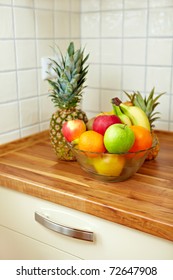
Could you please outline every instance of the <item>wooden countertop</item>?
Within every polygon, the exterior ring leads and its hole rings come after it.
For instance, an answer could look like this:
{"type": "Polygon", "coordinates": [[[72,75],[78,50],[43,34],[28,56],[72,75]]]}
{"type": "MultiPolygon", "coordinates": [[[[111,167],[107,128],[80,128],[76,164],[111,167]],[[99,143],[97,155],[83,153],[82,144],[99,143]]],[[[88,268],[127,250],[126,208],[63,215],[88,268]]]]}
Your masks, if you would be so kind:
{"type": "Polygon", "coordinates": [[[50,145],[48,131],[44,132],[0,146],[0,185],[65,206],[120,224],[169,240],[173,241],[173,133],[169,132],[157,132],[161,145],[161,149],[159,155],[156,160],[144,163],[138,172],[131,178],[124,182],[116,183],[104,183],[91,178],[86,172],[81,169],[77,162],[64,162],[58,161],[50,145]]]}

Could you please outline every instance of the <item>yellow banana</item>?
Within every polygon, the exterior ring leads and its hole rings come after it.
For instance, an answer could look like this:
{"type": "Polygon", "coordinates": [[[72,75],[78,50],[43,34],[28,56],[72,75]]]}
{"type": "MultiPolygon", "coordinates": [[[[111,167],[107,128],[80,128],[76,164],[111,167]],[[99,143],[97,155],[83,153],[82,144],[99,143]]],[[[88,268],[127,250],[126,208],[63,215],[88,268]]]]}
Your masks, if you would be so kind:
{"type": "Polygon", "coordinates": [[[123,123],[129,125],[127,126],[131,126],[132,124],[132,123],[129,117],[123,113],[122,112],[119,106],[116,106],[116,105],[112,103],[113,111],[114,109],[114,114],[118,116],[122,122],[123,123]]]}
{"type": "Polygon", "coordinates": [[[127,106],[121,102],[120,107],[125,115],[127,115],[130,119],[133,125],[137,125],[142,126],[150,131],[150,124],[147,116],[144,111],[140,108],[136,106],[127,106]]]}

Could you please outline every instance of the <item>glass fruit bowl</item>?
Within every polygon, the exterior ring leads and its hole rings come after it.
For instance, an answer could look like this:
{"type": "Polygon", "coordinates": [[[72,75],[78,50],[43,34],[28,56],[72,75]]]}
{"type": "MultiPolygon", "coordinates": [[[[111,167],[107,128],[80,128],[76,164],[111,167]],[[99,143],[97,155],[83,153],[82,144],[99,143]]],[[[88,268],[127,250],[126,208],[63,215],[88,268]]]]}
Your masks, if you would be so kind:
{"type": "Polygon", "coordinates": [[[76,145],[69,143],[69,145],[77,161],[83,170],[84,170],[94,177],[96,179],[108,182],[117,182],[124,181],[131,177],[131,176],[137,172],[144,162],[147,156],[148,152],[155,148],[158,142],[154,137],[152,147],[148,149],[135,152],[120,153],[115,154],[107,153],[96,153],[80,150],[78,149],[76,145]]]}

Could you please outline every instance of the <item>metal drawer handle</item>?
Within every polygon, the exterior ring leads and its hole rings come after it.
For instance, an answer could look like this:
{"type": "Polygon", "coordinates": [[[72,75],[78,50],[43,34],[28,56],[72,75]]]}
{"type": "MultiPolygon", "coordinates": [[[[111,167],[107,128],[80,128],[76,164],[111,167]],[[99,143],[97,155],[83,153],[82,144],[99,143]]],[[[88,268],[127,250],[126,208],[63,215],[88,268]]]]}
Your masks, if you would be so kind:
{"type": "Polygon", "coordinates": [[[50,218],[46,216],[37,212],[35,212],[35,220],[47,228],[54,231],[59,233],[70,237],[87,241],[93,242],[94,240],[94,236],[93,232],[82,230],[71,228],[54,222],[49,219],[50,218]]]}

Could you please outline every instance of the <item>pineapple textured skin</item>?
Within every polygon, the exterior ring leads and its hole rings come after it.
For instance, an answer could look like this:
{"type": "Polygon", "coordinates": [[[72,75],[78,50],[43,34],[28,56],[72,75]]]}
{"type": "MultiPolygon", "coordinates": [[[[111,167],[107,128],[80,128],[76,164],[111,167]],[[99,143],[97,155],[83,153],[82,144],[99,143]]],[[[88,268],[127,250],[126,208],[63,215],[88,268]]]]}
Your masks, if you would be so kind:
{"type": "Polygon", "coordinates": [[[85,66],[85,62],[87,61],[89,54],[86,56],[84,56],[84,50],[81,49],[75,50],[73,41],[71,42],[64,57],[59,49],[60,57],[59,62],[52,60],[53,64],[53,68],[57,76],[54,80],[48,80],[51,87],[50,94],[51,99],[56,107],[59,109],[52,115],[50,122],[50,137],[51,143],[59,160],[64,160],[71,161],[76,160],[62,133],[62,129],[63,123],[69,120],[78,119],[83,120],[86,124],[88,120],[86,114],[79,107],[82,98],[84,86],[89,65],[85,66]]]}
{"type": "Polygon", "coordinates": [[[61,132],[63,124],[64,123],[69,120],[78,119],[83,120],[86,124],[88,120],[88,119],[85,113],[81,109],[75,108],[69,108],[71,109],[67,109],[61,110],[63,109],[58,109],[54,114],[53,112],[50,122],[50,140],[53,148],[59,160],[74,161],[75,161],[75,158],[64,137],[61,132]]]}
{"type": "Polygon", "coordinates": [[[147,161],[154,160],[158,155],[160,148],[160,143],[158,138],[155,132],[153,130],[152,133],[152,138],[156,140],[154,141],[157,141],[157,145],[153,148],[151,149],[153,150],[150,150],[145,160],[147,161]]]}

